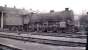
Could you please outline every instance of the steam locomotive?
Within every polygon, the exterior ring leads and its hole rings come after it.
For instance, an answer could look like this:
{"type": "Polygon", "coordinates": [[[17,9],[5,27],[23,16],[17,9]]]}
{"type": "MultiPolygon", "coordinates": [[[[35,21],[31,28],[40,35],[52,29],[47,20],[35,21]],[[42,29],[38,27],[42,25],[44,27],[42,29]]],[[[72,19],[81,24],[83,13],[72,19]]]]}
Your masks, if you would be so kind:
{"type": "Polygon", "coordinates": [[[69,10],[69,8],[65,8],[65,10],[60,12],[54,12],[53,10],[50,11],[50,13],[39,13],[39,14],[34,14],[32,13],[31,17],[30,17],[30,22],[28,24],[26,24],[26,27],[23,29],[34,32],[37,31],[37,32],[77,32],[78,31],[78,28],[75,26],[75,24],[74,24],[74,15],[72,10],[69,10]],[[28,25],[28,26],[27,26],[28,25]]]}

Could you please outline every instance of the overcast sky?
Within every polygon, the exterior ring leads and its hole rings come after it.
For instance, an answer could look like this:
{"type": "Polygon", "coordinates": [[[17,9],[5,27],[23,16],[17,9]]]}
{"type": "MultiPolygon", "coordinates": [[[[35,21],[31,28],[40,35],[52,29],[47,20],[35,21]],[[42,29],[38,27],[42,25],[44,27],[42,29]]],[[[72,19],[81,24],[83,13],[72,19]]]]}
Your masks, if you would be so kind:
{"type": "Polygon", "coordinates": [[[74,10],[74,12],[78,14],[84,10],[88,10],[88,1],[86,0],[0,0],[0,5],[3,6],[4,6],[6,3],[8,7],[14,7],[14,5],[18,8],[24,8],[28,10],[31,8],[34,10],[40,10],[42,12],[46,12],[53,9],[53,10],[58,11],[64,10],[65,7],[67,7],[73,10],[74,10]]]}

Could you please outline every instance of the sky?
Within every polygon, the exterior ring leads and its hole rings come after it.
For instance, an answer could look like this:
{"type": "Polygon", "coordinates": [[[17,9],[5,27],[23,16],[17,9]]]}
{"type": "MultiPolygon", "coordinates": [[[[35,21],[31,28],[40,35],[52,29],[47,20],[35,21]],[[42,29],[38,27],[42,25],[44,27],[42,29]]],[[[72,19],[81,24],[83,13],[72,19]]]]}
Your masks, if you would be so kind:
{"type": "Polygon", "coordinates": [[[41,12],[47,12],[51,10],[59,11],[64,10],[64,8],[68,7],[69,8],[73,10],[75,14],[79,14],[83,12],[88,11],[88,1],[86,0],[0,0],[0,6],[4,6],[5,4],[9,7],[14,7],[15,4],[16,8],[24,8],[28,10],[32,9],[35,10],[39,10],[41,12]]]}

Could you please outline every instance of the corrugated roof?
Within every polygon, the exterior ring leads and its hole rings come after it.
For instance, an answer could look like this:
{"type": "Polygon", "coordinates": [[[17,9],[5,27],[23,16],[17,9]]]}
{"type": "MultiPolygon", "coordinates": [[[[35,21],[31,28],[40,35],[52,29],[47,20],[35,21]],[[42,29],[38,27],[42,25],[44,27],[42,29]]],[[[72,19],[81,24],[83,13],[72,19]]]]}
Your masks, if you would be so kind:
{"type": "Polygon", "coordinates": [[[0,6],[0,10],[3,10],[5,13],[10,14],[25,14],[30,13],[28,11],[21,9],[14,8],[4,7],[0,6]]]}

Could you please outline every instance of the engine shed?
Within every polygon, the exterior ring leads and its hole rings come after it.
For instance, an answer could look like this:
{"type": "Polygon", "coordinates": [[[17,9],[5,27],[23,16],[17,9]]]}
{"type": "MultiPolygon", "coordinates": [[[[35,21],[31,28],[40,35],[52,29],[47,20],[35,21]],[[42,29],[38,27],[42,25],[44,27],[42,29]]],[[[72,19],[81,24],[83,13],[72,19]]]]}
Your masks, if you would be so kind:
{"type": "Polygon", "coordinates": [[[24,23],[23,19],[24,21],[24,17],[22,15],[30,13],[26,10],[22,9],[18,9],[14,7],[15,8],[12,8],[5,6],[6,7],[0,6],[0,25],[1,29],[9,27],[10,29],[10,27],[14,27],[17,26],[15,27],[22,26],[24,23]]]}

